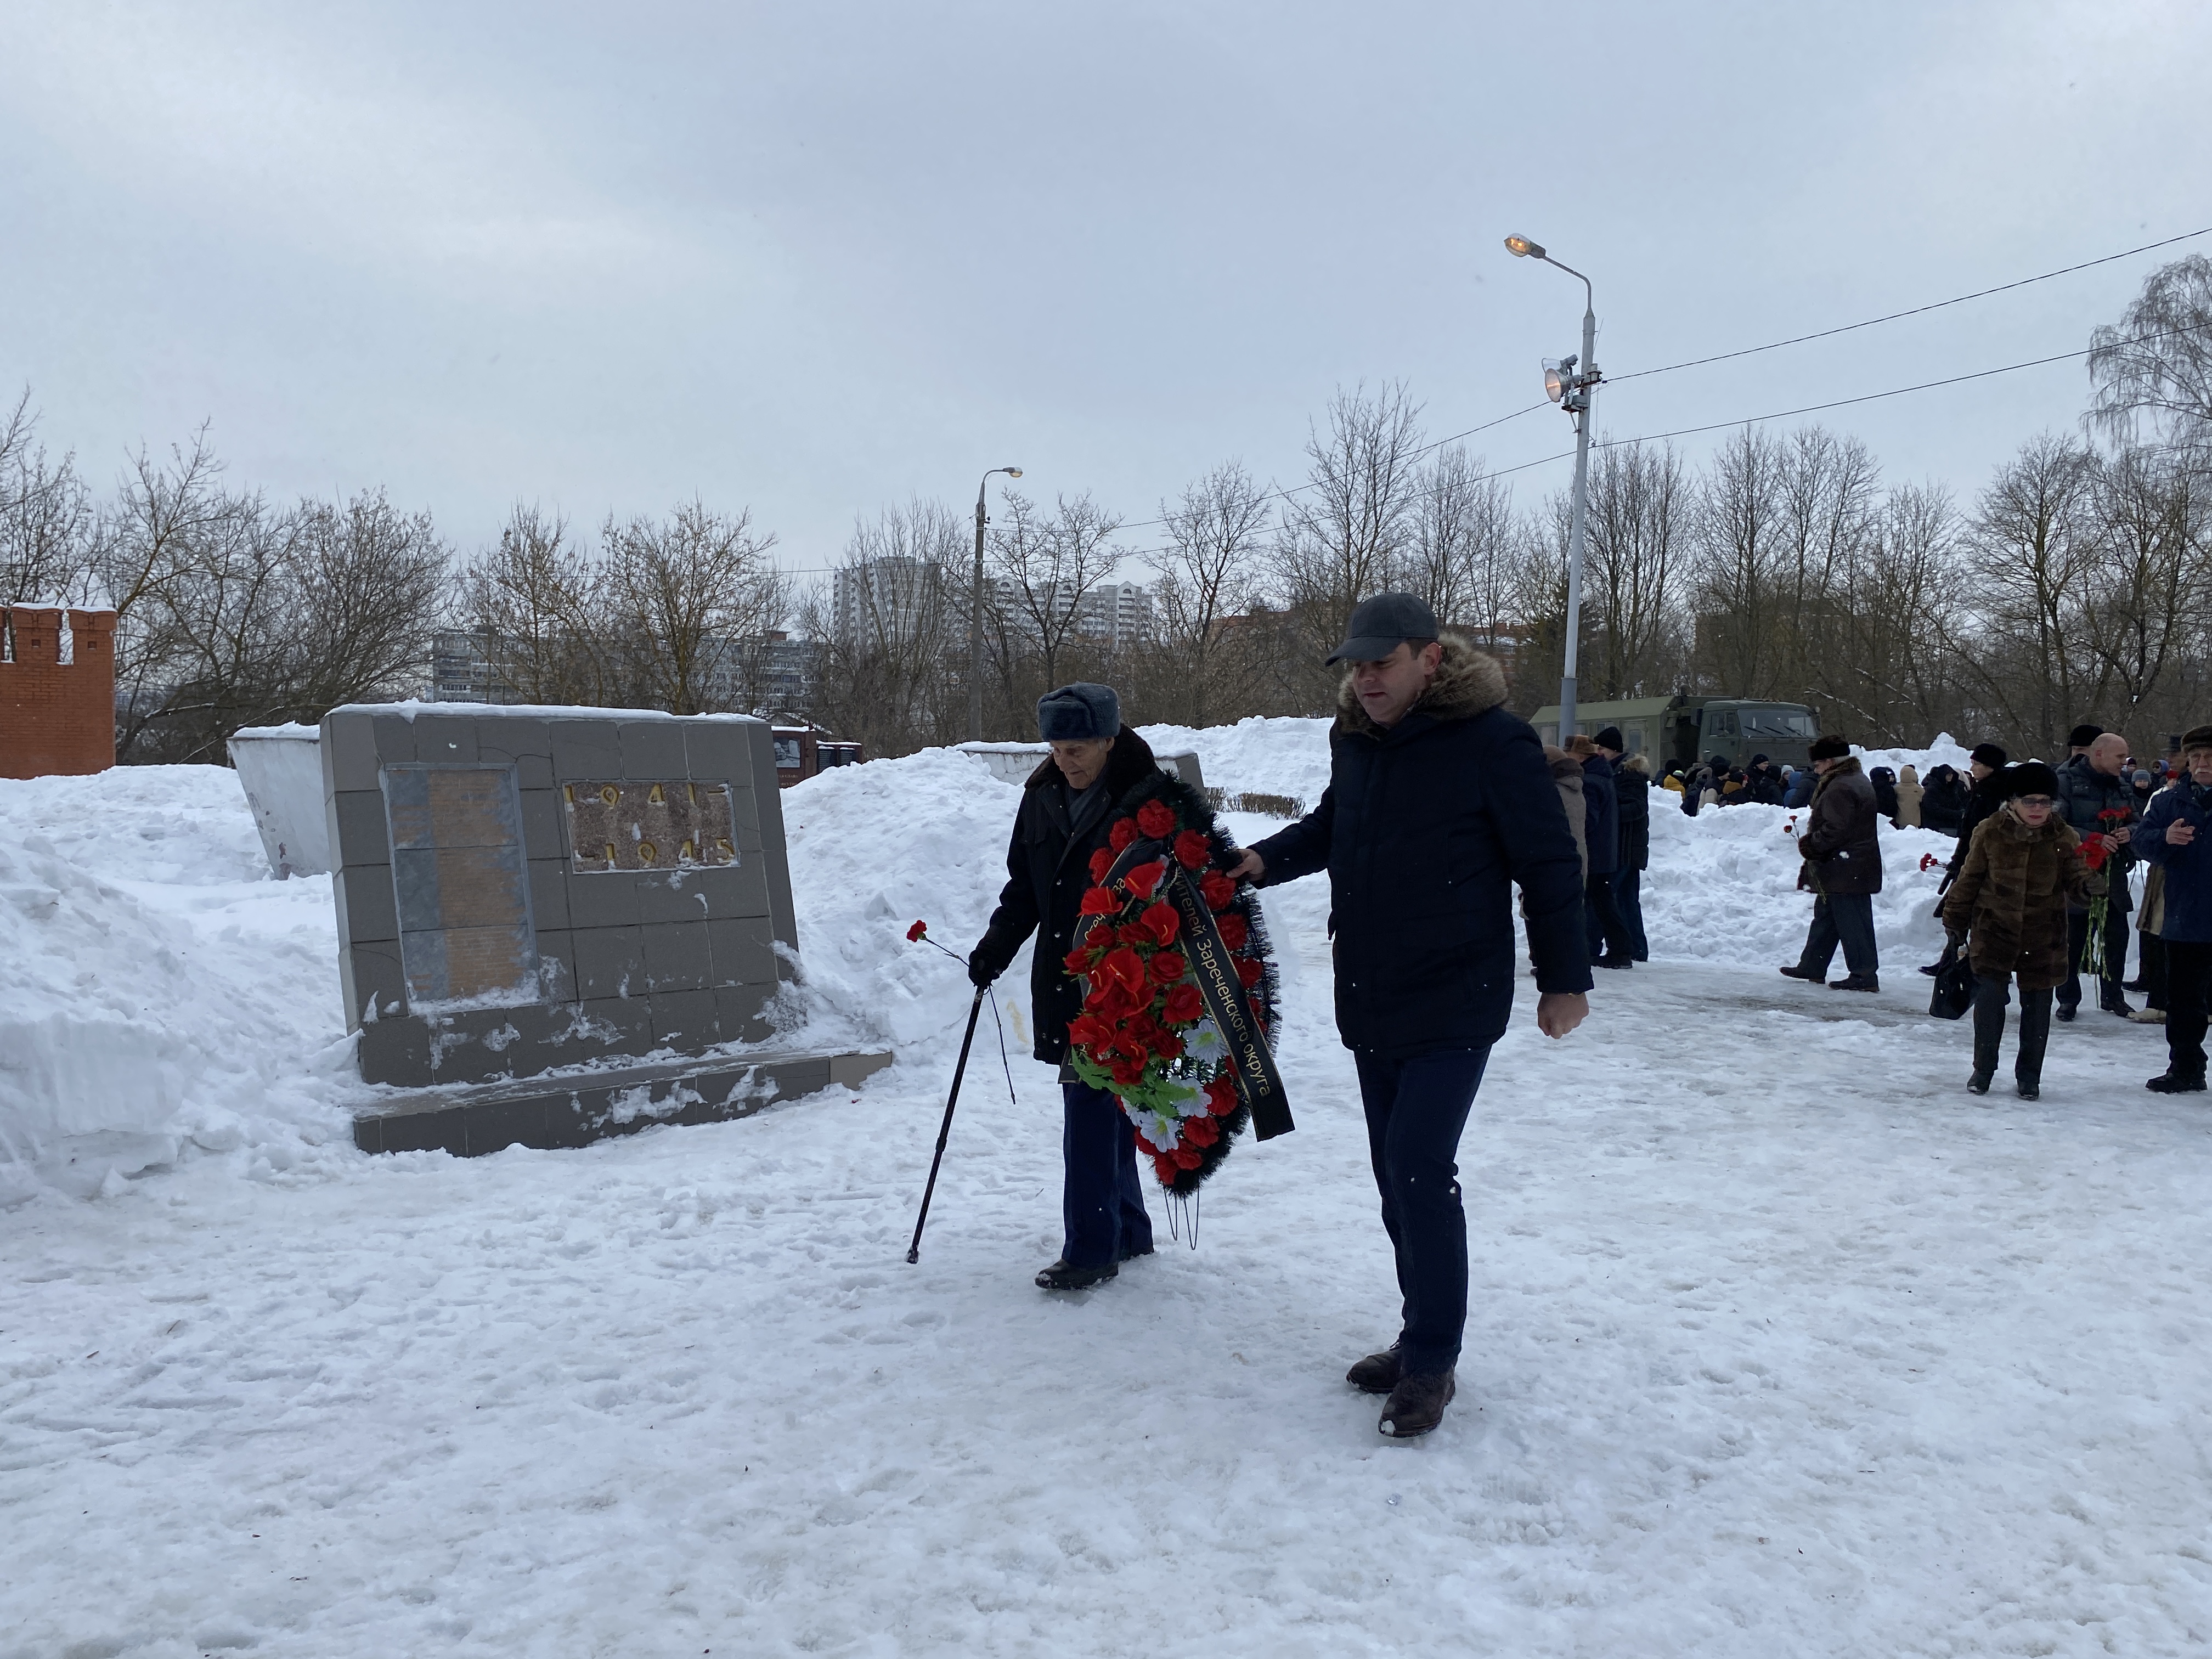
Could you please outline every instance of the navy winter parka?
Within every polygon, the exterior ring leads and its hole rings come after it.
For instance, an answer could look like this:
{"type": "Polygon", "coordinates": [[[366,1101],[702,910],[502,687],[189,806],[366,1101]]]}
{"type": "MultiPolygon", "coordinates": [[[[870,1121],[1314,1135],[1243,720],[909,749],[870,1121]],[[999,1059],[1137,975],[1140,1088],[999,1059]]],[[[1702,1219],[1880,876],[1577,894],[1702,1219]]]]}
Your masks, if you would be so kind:
{"type": "Polygon", "coordinates": [[[1331,742],[1332,781],[1314,811],[1257,845],[1267,887],[1328,869],[1331,884],[1337,1024],[1345,1046],[1394,1059],[1490,1045],[1509,1024],[1518,957],[1511,892],[1517,882],[1540,993],[1580,993],[1591,987],[1582,908],[1582,863],[1540,743],[1529,725],[1505,709],[1503,671],[1459,636],[1443,635],[1444,659],[1425,696],[1390,729],[1376,726],[1345,684],[1331,742]]]}
{"type": "Polygon", "coordinates": [[[1620,869],[1620,822],[1613,763],[1600,753],[1583,759],[1586,844],[1589,849],[1588,875],[1592,878],[1613,876],[1620,869]]]}
{"type": "Polygon", "coordinates": [[[2212,943],[2212,789],[2186,781],[2156,793],[2144,812],[2132,844],[2142,858],[2165,871],[2164,915],[2160,936],[2166,940],[2197,944],[2212,943]],[[2178,820],[2195,825],[2196,837],[2187,844],[2175,845],[2165,841],[2166,828],[2178,820]]]}

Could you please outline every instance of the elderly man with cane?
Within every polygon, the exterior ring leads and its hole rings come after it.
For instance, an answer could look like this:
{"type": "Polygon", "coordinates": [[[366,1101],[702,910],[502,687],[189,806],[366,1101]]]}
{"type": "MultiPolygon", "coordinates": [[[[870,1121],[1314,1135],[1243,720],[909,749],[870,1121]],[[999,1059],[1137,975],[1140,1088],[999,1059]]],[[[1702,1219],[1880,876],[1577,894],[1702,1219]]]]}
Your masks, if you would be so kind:
{"type": "Polygon", "coordinates": [[[1330,664],[1346,664],[1331,743],[1332,781],[1315,811],[1250,849],[1233,872],[1270,886],[1327,869],[1332,887],[1337,1026],[1355,1059],[1385,1228],[1392,1242],[1403,1306],[1398,1340],[1352,1366],[1346,1379],[1362,1391],[1389,1395],[1377,1427],[1395,1439],[1433,1431],[1452,1398],[1468,1297],[1467,1240],[1455,1154],[1490,1051],[1510,1020],[1516,966],[1510,888],[1517,882],[1538,981],[1537,1025],[1548,1036],[1563,1038],[1586,1018],[1590,976],[1583,934],[1581,861],[1537,734],[1508,709],[1499,665],[1439,625],[1417,596],[1391,592],[1362,602],[1330,664]]]}
{"type": "Polygon", "coordinates": [[[1081,1012],[1082,989],[1063,963],[1075,945],[1091,852],[1107,846],[1110,826],[1150,799],[1186,787],[1163,772],[1144,739],[1121,722],[1117,695],[1107,685],[1076,683],[1048,693],[1036,705],[1040,732],[1052,751],[1027,781],[1007,853],[1008,878],[987,930],[969,955],[970,980],[981,988],[1002,975],[1030,933],[1037,933],[1030,982],[1037,1060],[1060,1066],[1064,1100],[1063,1246],[1060,1257],[1035,1276],[1041,1289],[1078,1291],[1116,1277],[1120,1262],[1153,1252],[1152,1232],[1139,1179],[1133,1127],[1112,1094],[1085,1085],[1068,1066],[1068,1024],[1081,1012]]]}

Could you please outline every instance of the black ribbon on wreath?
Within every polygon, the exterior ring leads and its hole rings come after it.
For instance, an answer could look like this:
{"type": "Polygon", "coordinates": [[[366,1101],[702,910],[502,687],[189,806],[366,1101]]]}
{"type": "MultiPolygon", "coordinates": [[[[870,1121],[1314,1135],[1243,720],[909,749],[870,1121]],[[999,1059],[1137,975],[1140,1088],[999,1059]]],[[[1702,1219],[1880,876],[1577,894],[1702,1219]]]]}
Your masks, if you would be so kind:
{"type": "Polygon", "coordinates": [[[1169,902],[1176,910],[1192,977],[1224,1041],[1231,1063],[1228,1069],[1240,1101],[1249,1109],[1255,1139],[1264,1140],[1295,1130],[1285,1088],[1267,1038],[1256,1018],[1250,995],[1236,970],[1234,957],[1222,937],[1216,917],[1199,888],[1195,873],[1182,866],[1164,842],[1140,836],[1116,856],[1103,884],[1113,887],[1133,869],[1157,860],[1164,860],[1169,873],[1155,897],[1169,902]]]}

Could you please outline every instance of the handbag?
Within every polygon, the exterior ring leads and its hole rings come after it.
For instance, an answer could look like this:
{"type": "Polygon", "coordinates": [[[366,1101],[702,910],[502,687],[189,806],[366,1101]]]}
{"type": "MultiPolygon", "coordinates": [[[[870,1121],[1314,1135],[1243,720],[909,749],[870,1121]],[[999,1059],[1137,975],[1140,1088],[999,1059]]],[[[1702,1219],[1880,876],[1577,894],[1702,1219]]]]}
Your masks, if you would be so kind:
{"type": "Polygon", "coordinates": [[[1931,1017],[1954,1021],[1962,1018],[1973,1005],[1976,981],[1969,956],[1965,951],[1948,946],[1943,962],[1934,979],[1929,1011],[1931,1017]]]}

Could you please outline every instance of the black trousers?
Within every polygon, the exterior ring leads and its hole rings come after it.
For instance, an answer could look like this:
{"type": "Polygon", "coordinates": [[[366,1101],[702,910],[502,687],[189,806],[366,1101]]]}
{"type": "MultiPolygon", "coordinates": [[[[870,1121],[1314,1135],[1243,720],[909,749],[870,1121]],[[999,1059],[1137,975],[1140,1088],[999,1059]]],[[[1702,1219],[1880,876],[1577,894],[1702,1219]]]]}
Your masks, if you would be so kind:
{"type": "MultiPolygon", "coordinates": [[[[1985,1078],[1993,1075],[1998,1065],[2008,1004],[2009,975],[1995,978],[1977,975],[1973,1009],[1975,1073],[1985,1078]]],[[[2014,1068],[2015,1080],[2023,1085],[2039,1085],[2051,1026],[2054,992],[2050,988],[2030,989],[2022,986],[2018,1051],[2014,1068]]]]}
{"type": "Polygon", "coordinates": [[[1614,896],[1617,912],[1629,941],[1633,959],[1639,962],[1649,960],[1649,948],[1640,905],[1640,868],[1628,867],[1620,871],[1614,878],[1614,896]]]}
{"type": "Polygon", "coordinates": [[[1455,1162],[1457,1147],[1490,1052],[1486,1046],[1401,1060],[1384,1059],[1366,1049],[1355,1051],[1373,1168],[1401,1293],[1401,1363],[1406,1375],[1438,1373],[1454,1367],[1459,1354],[1466,1315],[1468,1275],[1466,1228],[1455,1162]]]}
{"type": "Polygon", "coordinates": [[[1810,977],[1825,979],[1838,945],[1841,945],[1848,973],[1853,977],[1873,978],[1878,976],[1878,959],[1872,912],[1872,896],[1866,894],[1819,896],[1799,966],[1810,977]]]}
{"type": "MultiPolygon", "coordinates": [[[[2105,969],[2098,983],[2100,1006],[2112,1006],[2124,1002],[2123,985],[2129,935],[2128,913],[2114,906],[2107,909],[2105,933],[2105,969]]],[[[2088,912],[2069,910],[2068,919],[2069,977],[2057,988],[2057,1001],[2062,1007],[2078,1007],[2083,994],[2080,969],[2082,952],[2088,938],[2088,912]]]]}
{"type": "Polygon", "coordinates": [[[2207,1059],[2205,1045],[2208,1019],[2208,997],[2212,997],[2212,942],[2168,939],[2165,940],[2167,1002],[2165,1028],[2169,1050],[2169,1068],[2177,1075],[2201,1079],[2206,1078],[2207,1059]]]}
{"type": "Polygon", "coordinates": [[[1615,872],[1592,874],[1586,878],[1584,908],[1588,948],[1591,958],[1613,954],[1632,958],[1635,954],[1633,939],[1625,926],[1615,901],[1615,872]]]}
{"type": "Polygon", "coordinates": [[[1153,1239],[1138,1167],[1133,1127],[1114,1095],[1077,1082],[1063,1083],[1064,1115],[1063,1260],[1076,1267],[1098,1267],[1151,1249],[1153,1239]]]}
{"type": "Polygon", "coordinates": [[[2158,934],[2138,931],[2136,937],[2140,969],[2138,976],[2145,987],[2147,1008],[2164,1011],[2167,1001],[2167,971],[2163,940],[2158,934]]]}

